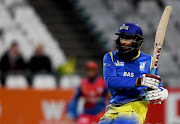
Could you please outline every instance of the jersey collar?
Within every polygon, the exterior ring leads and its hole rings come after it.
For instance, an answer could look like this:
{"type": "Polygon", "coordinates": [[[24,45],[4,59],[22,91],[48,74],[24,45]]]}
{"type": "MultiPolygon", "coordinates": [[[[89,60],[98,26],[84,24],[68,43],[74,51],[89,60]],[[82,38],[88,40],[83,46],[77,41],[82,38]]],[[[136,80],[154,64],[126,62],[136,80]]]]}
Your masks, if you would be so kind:
{"type": "Polygon", "coordinates": [[[140,55],[140,50],[138,50],[138,55],[136,56],[132,59],[130,60],[134,60],[137,59],[140,55]]]}

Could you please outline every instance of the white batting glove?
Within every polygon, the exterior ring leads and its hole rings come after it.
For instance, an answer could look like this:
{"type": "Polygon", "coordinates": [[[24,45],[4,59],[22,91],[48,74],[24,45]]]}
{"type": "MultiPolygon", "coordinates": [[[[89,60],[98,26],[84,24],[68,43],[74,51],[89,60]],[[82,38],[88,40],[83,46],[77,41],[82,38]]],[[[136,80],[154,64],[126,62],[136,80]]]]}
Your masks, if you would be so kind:
{"type": "Polygon", "coordinates": [[[138,78],[136,81],[136,86],[145,86],[150,88],[153,89],[157,90],[160,82],[161,82],[161,78],[159,76],[151,74],[143,74],[142,78],[138,78]]]}
{"type": "Polygon", "coordinates": [[[156,90],[152,90],[147,92],[146,97],[146,99],[149,103],[160,104],[162,103],[160,102],[166,99],[167,99],[168,95],[168,90],[164,88],[160,87],[162,88],[160,88],[156,90]]]}

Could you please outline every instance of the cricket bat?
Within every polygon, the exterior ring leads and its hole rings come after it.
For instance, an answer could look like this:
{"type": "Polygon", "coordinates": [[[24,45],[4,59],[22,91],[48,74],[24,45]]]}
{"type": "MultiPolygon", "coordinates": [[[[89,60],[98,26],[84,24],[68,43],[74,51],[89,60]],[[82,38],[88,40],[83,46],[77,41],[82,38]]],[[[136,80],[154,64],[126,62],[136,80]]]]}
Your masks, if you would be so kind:
{"type": "Polygon", "coordinates": [[[166,31],[167,26],[170,16],[172,8],[171,6],[166,6],[161,18],[156,32],[154,47],[153,58],[151,72],[149,73],[154,74],[155,74],[155,71],[158,66],[158,64],[160,57],[161,52],[164,39],[166,31]]]}
{"type": "MultiPolygon", "coordinates": [[[[172,8],[171,6],[166,6],[166,7],[163,13],[158,26],[156,33],[154,46],[153,57],[152,65],[150,74],[155,74],[156,69],[158,66],[158,64],[160,57],[161,52],[164,39],[166,31],[167,26],[170,16],[172,8]]],[[[146,90],[149,91],[153,89],[149,88],[146,90]]]]}

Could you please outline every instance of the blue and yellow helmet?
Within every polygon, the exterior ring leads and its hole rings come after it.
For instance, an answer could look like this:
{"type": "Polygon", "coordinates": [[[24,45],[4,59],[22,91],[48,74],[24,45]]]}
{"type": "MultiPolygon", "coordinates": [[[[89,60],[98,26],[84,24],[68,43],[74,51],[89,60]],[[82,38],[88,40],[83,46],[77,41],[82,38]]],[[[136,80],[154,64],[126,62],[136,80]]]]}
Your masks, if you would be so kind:
{"type": "Polygon", "coordinates": [[[135,50],[139,50],[142,45],[144,37],[143,39],[143,33],[141,28],[138,24],[132,23],[123,23],[120,27],[117,33],[114,34],[119,36],[118,37],[115,41],[116,41],[116,47],[119,53],[128,52],[129,52],[135,49],[135,50]],[[130,49],[126,50],[128,49],[124,50],[122,48],[122,46],[120,42],[119,42],[121,37],[125,37],[124,36],[133,38],[132,46],[128,48],[130,49]]]}

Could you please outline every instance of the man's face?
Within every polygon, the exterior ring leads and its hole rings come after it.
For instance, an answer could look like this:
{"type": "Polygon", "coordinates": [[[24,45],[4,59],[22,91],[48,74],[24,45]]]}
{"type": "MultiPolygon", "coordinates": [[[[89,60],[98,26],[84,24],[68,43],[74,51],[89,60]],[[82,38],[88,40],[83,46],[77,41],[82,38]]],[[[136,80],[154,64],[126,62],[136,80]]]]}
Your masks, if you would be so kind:
{"type": "Polygon", "coordinates": [[[121,36],[120,38],[120,42],[123,48],[124,49],[128,49],[128,47],[132,46],[132,43],[134,39],[132,38],[134,37],[125,36],[121,36]]]}
{"type": "Polygon", "coordinates": [[[11,48],[12,53],[14,54],[18,54],[18,46],[17,45],[13,45],[11,48]]]}
{"type": "Polygon", "coordinates": [[[96,77],[97,73],[97,70],[89,68],[86,69],[86,74],[88,78],[92,78],[96,77]]]}
{"type": "Polygon", "coordinates": [[[43,47],[40,43],[36,48],[36,55],[41,56],[43,55],[43,47]]]}

